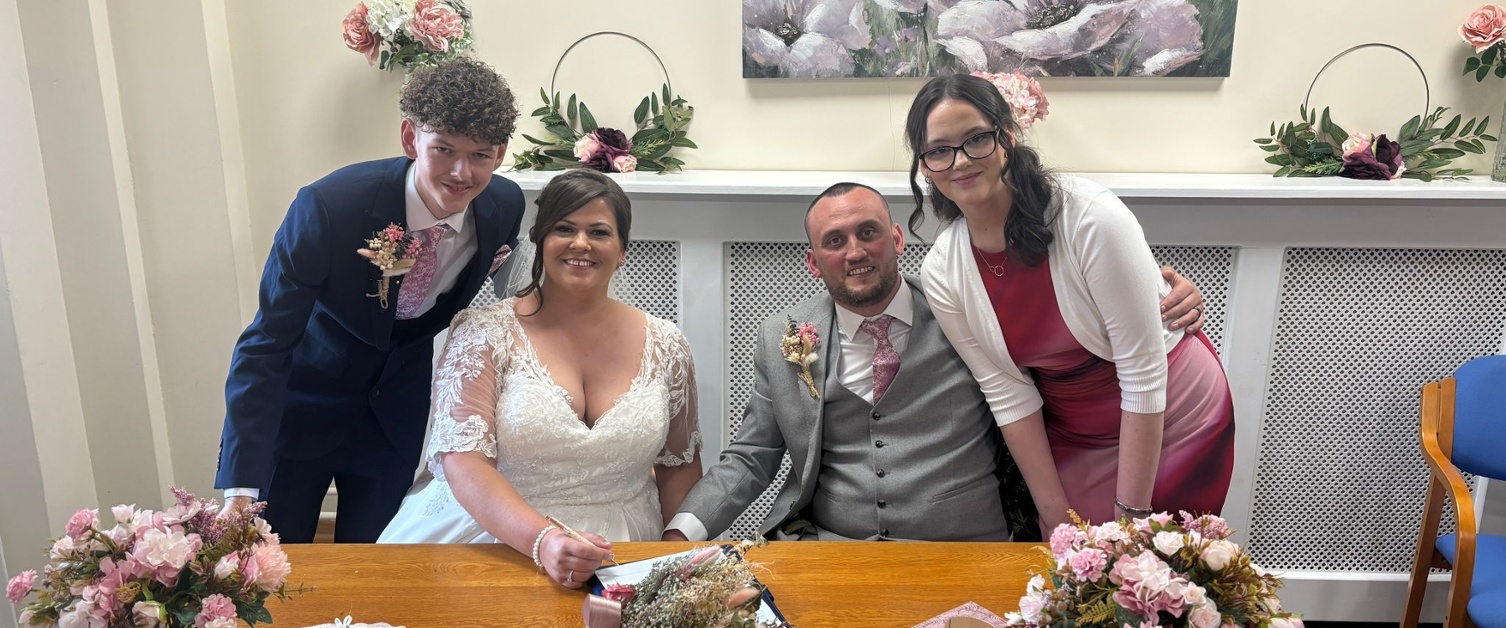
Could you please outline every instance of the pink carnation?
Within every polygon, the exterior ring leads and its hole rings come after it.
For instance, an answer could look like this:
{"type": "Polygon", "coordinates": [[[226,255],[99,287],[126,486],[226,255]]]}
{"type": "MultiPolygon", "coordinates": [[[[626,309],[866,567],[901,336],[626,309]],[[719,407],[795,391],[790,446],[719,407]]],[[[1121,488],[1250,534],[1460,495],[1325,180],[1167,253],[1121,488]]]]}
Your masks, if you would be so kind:
{"type": "Polygon", "coordinates": [[[66,525],[65,530],[67,535],[77,541],[84,540],[90,530],[96,527],[98,523],[98,509],[79,509],[69,520],[66,525]]]}
{"type": "Polygon", "coordinates": [[[430,52],[448,52],[452,42],[464,35],[464,24],[462,18],[451,8],[438,0],[417,0],[408,32],[430,52]]]}
{"type": "Polygon", "coordinates": [[[365,2],[360,2],[349,12],[342,22],[343,39],[348,48],[364,55],[370,64],[375,64],[378,58],[381,40],[377,34],[371,32],[368,26],[368,8],[365,2]]]}
{"type": "Polygon", "coordinates": [[[26,570],[17,575],[8,582],[6,589],[6,595],[12,604],[19,605],[24,598],[28,595],[31,589],[37,575],[34,570],[26,570]]]}
{"type": "Polygon", "coordinates": [[[201,610],[195,617],[193,625],[197,628],[203,628],[211,622],[221,619],[235,619],[236,612],[233,600],[222,594],[214,594],[207,597],[202,601],[201,610]]]}
{"type": "Polygon", "coordinates": [[[1107,566],[1108,554],[1092,547],[1072,554],[1068,561],[1069,566],[1075,576],[1079,579],[1086,582],[1094,582],[1102,577],[1107,566]]]}
{"type": "Polygon", "coordinates": [[[1499,5],[1482,5],[1469,15],[1460,27],[1458,32],[1464,41],[1474,47],[1477,54],[1482,52],[1506,38],[1506,9],[1499,5]]]}
{"type": "Polygon", "coordinates": [[[248,583],[254,582],[256,587],[267,592],[273,592],[283,586],[291,570],[291,567],[283,550],[275,543],[264,543],[254,547],[248,561],[243,561],[243,569],[248,583]],[[250,570],[245,568],[245,562],[250,562],[256,565],[254,578],[250,570]]]}

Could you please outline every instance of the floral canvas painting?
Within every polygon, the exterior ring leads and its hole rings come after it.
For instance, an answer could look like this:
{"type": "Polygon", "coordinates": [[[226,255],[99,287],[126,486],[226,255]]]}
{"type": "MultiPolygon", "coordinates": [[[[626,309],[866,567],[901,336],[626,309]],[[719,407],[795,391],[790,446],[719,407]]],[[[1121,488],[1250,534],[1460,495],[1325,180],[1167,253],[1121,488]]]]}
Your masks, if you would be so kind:
{"type": "Polygon", "coordinates": [[[959,72],[1020,72],[1033,76],[1122,76],[1227,77],[1229,73],[1237,0],[743,0],[743,76],[752,78],[922,77],[959,72]]]}

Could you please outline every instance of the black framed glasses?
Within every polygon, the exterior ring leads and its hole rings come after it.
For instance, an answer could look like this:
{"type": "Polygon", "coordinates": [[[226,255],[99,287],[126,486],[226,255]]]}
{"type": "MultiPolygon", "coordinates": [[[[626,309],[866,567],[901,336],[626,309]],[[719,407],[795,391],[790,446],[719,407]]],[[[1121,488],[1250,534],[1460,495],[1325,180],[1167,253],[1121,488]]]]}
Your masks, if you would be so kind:
{"type": "Polygon", "coordinates": [[[939,172],[947,170],[953,167],[959,150],[972,160],[984,159],[992,155],[998,148],[997,134],[999,130],[995,129],[973,135],[957,146],[943,146],[931,149],[921,154],[920,159],[925,168],[932,172],[939,172]]]}

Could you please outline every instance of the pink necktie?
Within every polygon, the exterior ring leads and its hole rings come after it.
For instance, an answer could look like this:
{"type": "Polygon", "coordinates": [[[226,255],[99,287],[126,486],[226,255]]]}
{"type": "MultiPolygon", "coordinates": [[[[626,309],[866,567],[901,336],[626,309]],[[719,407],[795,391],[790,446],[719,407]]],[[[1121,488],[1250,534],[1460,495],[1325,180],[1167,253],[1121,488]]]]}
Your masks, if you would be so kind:
{"type": "Polygon", "coordinates": [[[416,318],[421,314],[420,309],[427,296],[429,288],[435,276],[437,268],[437,247],[448,225],[441,223],[415,233],[415,237],[422,238],[420,248],[414,265],[408,273],[399,291],[397,318],[401,320],[416,318]]]}
{"type": "Polygon", "coordinates": [[[860,331],[865,331],[875,339],[876,347],[872,362],[873,384],[873,403],[877,404],[889,387],[899,368],[900,357],[891,344],[888,334],[890,325],[894,319],[891,315],[883,314],[873,319],[865,320],[860,326],[860,331]]]}

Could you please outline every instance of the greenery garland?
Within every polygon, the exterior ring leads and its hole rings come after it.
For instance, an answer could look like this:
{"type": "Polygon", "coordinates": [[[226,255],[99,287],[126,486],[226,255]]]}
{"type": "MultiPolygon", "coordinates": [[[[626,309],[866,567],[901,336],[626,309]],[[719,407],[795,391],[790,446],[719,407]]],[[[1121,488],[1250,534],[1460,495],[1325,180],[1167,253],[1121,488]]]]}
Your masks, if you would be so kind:
{"type": "Polygon", "coordinates": [[[627,141],[627,146],[616,145],[610,139],[615,129],[598,126],[596,119],[583,101],[571,94],[563,108],[558,91],[552,97],[541,88],[540,95],[544,104],[529,115],[539,119],[549,135],[545,140],[522,134],[533,146],[514,155],[514,169],[551,171],[583,166],[605,171],[631,171],[611,166],[611,153],[630,155],[635,161],[635,169],[662,173],[682,169],[684,162],[670,153],[677,148],[694,149],[698,146],[687,137],[686,128],[692,120],[694,108],[678,94],[672,95],[666,82],[660,90],[644,97],[633,113],[634,133],[627,141]],[[582,144],[592,135],[599,140],[605,138],[608,152],[607,167],[593,154],[582,154],[582,144]]]}
{"type": "MultiPolygon", "coordinates": [[[[1461,115],[1455,115],[1445,124],[1439,126],[1448,107],[1438,107],[1431,114],[1414,116],[1404,124],[1391,141],[1384,135],[1374,138],[1377,144],[1384,142],[1396,144],[1399,155],[1391,178],[1403,177],[1431,181],[1435,179],[1456,180],[1472,173],[1470,168],[1448,168],[1452,161],[1468,153],[1485,154],[1484,141],[1497,141],[1496,137],[1486,133],[1490,118],[1463,120],[1461,115]]],[[[1268,137],[1255,138],[1254,142],[1263,150],[1272,153],[1264,161],[1279,167],[1273,177],[1351,176],[1349,166],[1358,160],[1345,148],[1356,139],[1331,119],[1329,107],[1320,112],[1302,105],[1298,121],[1279,125],[1272,121],[1268,137]]],[[[1370,154],[1374,158],[1378,149],[1371,147],[1370,154]]],[[[1373,178],[1377,177],[1354,176],[1352,178],[1373,178]]]]}

